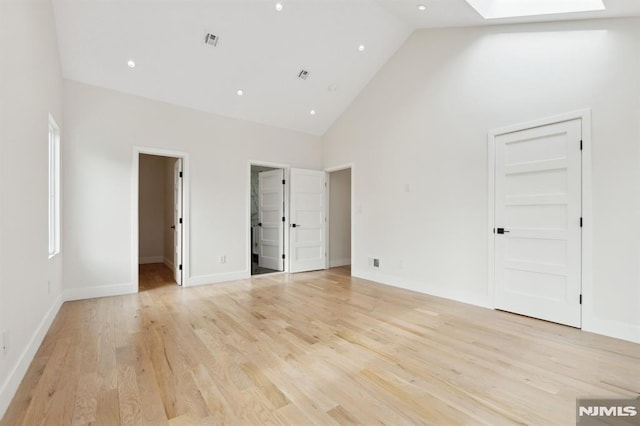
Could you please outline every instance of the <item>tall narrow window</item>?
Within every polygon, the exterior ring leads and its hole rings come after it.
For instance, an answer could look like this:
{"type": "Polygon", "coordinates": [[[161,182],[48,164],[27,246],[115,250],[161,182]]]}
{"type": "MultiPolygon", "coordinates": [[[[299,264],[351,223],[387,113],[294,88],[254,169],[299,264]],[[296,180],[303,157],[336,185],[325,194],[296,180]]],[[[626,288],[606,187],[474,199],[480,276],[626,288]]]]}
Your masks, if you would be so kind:
{"type": "Polygon", "coordinates": [[[49,249],[49,259],[60,252],[60,132],[57,124],[53,117],[49,114],[48,141],[48,201],[48,207],[49,249]]]}

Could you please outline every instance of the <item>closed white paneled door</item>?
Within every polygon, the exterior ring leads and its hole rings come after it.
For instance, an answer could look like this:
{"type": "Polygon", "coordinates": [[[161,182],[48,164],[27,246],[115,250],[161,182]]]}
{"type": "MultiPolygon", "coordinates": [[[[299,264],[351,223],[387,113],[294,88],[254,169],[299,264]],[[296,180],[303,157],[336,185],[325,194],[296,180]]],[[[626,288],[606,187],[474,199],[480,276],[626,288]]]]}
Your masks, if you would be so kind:
{"type": "Polygon", "coordinates": [[[575,327],[581,326],[581,147],[581,120],[577,119],[495,136],[495,276],[496,308],[575,327]]]}
{"type": "Polygon", "coordinates": [[[258,196],[258,215],[259,219],[258,246],[258,254],[259,266],[275,270],[282,271],[284,262],[284,169],[275,170],[259,173],[258,196]]]}
{"type": "Polygon", "coordinates": [[[325,234],[326,220],[326,173],[321,171],[296,169],[291,169],[290,218],[290,272],[298,272],[325,269],[326,265],[326,238],[325,234]]]}

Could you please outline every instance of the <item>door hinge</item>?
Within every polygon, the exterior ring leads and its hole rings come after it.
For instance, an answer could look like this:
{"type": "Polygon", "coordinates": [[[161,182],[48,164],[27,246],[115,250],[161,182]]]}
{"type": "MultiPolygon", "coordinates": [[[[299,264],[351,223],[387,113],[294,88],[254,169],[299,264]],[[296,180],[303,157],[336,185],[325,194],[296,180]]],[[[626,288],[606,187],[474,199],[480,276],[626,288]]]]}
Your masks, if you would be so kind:
{"type": "Polygon", "coordinates": [[[580,149],[582,152],[583,148],[583,142],[584,141],[580,140],[580,149]]]}
{"type": "Polygon", "coordinates": [[[580,294],[579,297],[579,304],[582,305],[582,294],[580,294]]]}
{"type": "Polygon", "coordinates": [[[282,222],[285,222],[285,217],[282,217],[282,222]]]}
{"type": "Polygon", "coordinates": [[[179,266],[179,270],[182,270],[183,269],[183,265],[181,263],[179,266]]]}
{"type": "Polygon", "coordinates": [[[583,225],[583,219],[584,218],[580,217],[580,226],[582,229],[583,225]]]}
{"type": "Polygon", "coordinates": [[[284,185],[285,185],[286,182],[284,178],[282,181],[283,186],[284,185]]]}
{"type": "Polygon", "coordinates": [[[179,177],[182,178],[183,177],[183,173],[181,170],[179,173],[179,177]]]}
{"type": "Polygon", "coordinates": [[[282,258],[284,261],[285,257],[285,254],[282,254],[282,258]]]}
{"type": "Polygon", "coordinates": [[[183,219],[181,217],[179,220],[180,225],[181,224],[183,223],[183,219]]]}

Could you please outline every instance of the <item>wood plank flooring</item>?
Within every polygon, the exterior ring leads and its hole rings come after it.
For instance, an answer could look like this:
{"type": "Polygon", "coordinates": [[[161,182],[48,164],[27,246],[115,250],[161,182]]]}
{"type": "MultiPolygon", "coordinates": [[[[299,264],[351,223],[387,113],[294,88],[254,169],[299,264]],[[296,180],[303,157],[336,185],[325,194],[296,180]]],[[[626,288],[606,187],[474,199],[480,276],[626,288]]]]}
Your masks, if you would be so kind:
{"type": "Polygon", "coordinates": [[[221,424],[244,425],[439,424],[525,424],[546,425],[575,424],[575,399],[579,396],[637,397],[640,393],[640,346],[521,316],[484,309],[351,278],[348,268],[292,275],[283,274],[194,288],[165,285],[172,275],[160,265],[146,265],[142,268],[140,294],[64,303],[1,423],[5,425],[134,425],[198,425],[221,424]]]}

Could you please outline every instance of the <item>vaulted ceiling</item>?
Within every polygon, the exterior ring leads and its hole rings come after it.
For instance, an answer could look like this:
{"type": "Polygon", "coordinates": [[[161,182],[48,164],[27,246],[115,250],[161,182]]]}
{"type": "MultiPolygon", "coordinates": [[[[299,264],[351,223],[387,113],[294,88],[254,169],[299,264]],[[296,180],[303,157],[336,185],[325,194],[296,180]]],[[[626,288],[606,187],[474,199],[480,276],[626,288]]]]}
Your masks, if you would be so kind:
{"type": "Polygon", "coordinates": [[[597,18],[640,15],[640,0],[605,0],[606,11],[485,21],[463,0],[279,0],[283,10],[276,10],[276,0],[53,0],[64,78],[212,113],[318,135],[323,134],[413,31],[420,28],[487,25],[504,23],[597,18]],[[207,32],[219,37],[216,46],[204,44],[207,32]],[[298,77],[301,70],[309,71],[306,80],[298,77]],[[128,67],[129,61],[135,61],[135,68],[128,67]],[[418,10],[418,4],[425,5],[425,10],[418,10]]]}

